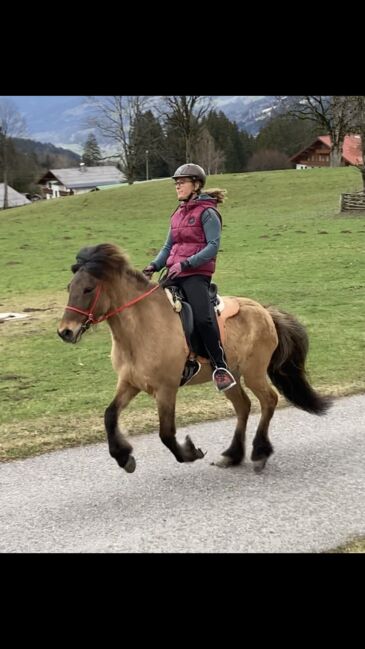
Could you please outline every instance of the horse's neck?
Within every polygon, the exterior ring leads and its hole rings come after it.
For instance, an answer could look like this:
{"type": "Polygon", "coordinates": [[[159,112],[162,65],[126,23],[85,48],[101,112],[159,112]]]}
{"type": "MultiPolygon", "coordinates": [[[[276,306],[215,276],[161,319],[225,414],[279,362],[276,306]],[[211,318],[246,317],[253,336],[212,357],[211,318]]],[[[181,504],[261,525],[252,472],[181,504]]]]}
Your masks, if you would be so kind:
{"type": "MultiPolygon", "coordinates": [[[[139,337],[136,333],[148,328],[149,316],[150,309],[153,308],[152,299],[156,294],[152,294],[123,310],[119,313],[108,320],[112,335],[115,340],[121,342],[129,347],[133,346],[139,337]]],[[[129,280],[123,277],[120,282],[118,289],[114,291],[112,302],[111,311],[119,308],[139,297],[150,290],[151,286],[138,284],[135,280],[129,280]]]]}

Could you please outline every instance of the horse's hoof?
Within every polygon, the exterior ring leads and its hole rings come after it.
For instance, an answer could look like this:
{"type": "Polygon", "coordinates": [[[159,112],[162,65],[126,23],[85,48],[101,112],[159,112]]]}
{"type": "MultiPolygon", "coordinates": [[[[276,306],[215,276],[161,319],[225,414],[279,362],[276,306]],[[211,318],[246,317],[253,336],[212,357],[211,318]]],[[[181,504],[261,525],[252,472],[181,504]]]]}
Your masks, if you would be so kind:
{"type": "Polygon", "coordinates": [[[220,458],[215,462],[211,462],[212,467],[213,466],[216,466],[220,468],[227,468],[233,465],[232,459],[226,456],[223,456],[220,458]]]}
{"type": "Polygon", "coordinates": [[[265,467],[268,458],[263,458],[259,460],[253,462],[254,468],[255,473],[261,473],[265,467]]]}
{"type": "Polygon", "coordinates": [[[205,454],[200,448],[196,448],[189,435],[186,435],[185,440],[185,448],[186,454],[185,461],[190,461],[188,462],[194,461],[197,459],[201,459],[205,456],[206,452],[205,454]]]}
{"type": "Polygon", "coordinates": [[[135,470],[136,466],[136,462],[133,456],[131,454],[123,468],[128,473],[133,473],[135,470]]]}

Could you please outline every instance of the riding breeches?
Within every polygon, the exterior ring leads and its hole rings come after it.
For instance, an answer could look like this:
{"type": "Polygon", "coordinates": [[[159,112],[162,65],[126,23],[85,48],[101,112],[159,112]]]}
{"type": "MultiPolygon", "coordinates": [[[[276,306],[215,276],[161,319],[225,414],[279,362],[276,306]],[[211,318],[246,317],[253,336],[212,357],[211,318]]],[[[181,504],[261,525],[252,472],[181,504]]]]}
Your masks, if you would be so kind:
{"type": "Polygon", "coordinates": [[[181,287],[185,294],[188,302],[192,308],[195,326],[204,344],[211,362],[214,367],[227,367],[224,351],[222,347],[215,323],[213,321],[210,310],[210,305],[209,288],[211,280],[211,276],[199,275],[193,275],[184,277],[176,277],[173,282],[181,287]]]}

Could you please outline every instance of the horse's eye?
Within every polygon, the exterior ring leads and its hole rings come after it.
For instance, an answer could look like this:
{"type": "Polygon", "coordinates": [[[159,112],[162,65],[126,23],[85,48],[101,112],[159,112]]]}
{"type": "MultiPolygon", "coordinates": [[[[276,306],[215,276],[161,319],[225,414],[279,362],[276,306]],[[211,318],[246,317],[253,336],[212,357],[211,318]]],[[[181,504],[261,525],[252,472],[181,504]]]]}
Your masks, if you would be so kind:
{"type": "Polygon", "coordinates": [[[83,291],[84,294],[90,293],[95,289],[91,288],[85,288],[83,291]]]}

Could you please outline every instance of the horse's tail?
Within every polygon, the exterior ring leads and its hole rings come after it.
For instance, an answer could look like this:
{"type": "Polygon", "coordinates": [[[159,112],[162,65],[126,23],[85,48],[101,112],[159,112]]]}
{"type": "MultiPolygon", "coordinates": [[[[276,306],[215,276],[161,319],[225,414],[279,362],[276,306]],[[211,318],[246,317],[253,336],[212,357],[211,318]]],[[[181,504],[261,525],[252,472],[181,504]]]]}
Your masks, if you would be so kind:
{"type": "Polygon", "coordinates": [[[312,388],[306,375],[305,362],[309,346],[308,337],[305,327],[293,316],[270,305],[265,307],[273,319],[279,339],[279,343],[273,354],[267,371],[272,382],[281,394],[295,406],[313,414],[321,415],[326,413],[332,402],[328,396],[322,396],[312,388]]]}

